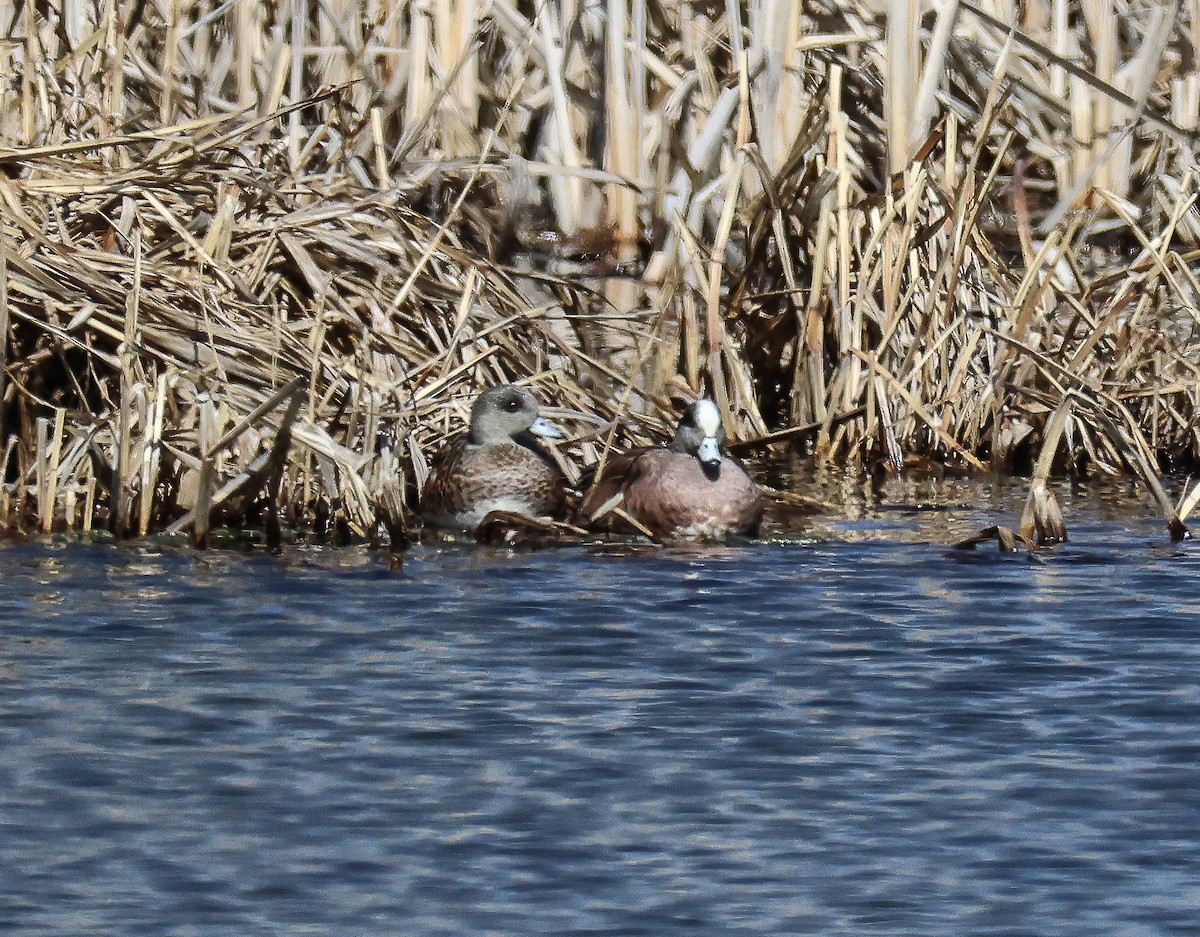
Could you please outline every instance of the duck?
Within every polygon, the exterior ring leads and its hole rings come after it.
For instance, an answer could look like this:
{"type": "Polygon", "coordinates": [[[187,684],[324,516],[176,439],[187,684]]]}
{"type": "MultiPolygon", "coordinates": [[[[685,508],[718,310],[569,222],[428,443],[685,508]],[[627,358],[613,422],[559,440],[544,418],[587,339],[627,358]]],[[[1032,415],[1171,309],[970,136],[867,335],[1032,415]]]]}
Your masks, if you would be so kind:
{"type": "Polygon", "coordinates": [[[565,496],[565,476],[550,456],[537,442],[537,438],[563,439],[563,433],[540,416],[538,400],[528,388],[513,384],[501,384],[486,389],[473,401],[468,430],[450,441],[433,459],[433,467],[421,492],[419,510],[426,524],[440,529],[473,532],[492,512],[504,512],[531,518],[557,517],[563,508],[565,496]]]}
{"type": "Polygon", "coordinates": [[[603,529],[627,529],[613,509],[620,508],[656,538],[671,540],[724,539],[732,535],[753,536],[758,532],[763,516],[763,495],[738,462],[724,454],[725,433],[717,406],[708,398],[700,398],[685,408],[673,438],[666,446],[640,447],[611,458],[584,498],[579,511],[582,523],[603,529]]]}

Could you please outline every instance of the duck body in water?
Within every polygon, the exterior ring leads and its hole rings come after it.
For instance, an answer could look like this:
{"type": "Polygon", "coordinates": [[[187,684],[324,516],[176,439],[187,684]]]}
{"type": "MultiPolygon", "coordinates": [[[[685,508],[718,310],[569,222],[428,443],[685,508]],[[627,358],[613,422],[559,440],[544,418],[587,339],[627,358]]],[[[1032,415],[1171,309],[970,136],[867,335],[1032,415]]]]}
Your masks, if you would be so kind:
{"type": "Polygon", "coordinates": [[[490,513],[499,511],[534,518],[559,516],[564,503],[565,479],[563,473],[537,442],[537,437],[562,438],[562,433],[539,416],[537,399],[527,388],[505,383],[485,390],[473,404],[468,432],[449,442],[437,456],[421,494],[420,512],[428,525],[449,530],[474,531],[490,513]]]}
{"type": "Polygon", "coordinates": [[[639,448],[611,458],[581,505],[580,513],[584,522],[595,528],[620,530],[629,528],[614,511],[618,507],[659,538],[676,540],[723,539],[731,535],[752,536],[758,531],[763,515],[763,494],[738,463],[723,454],[725,435],[718,409],[710,399],[700,399],[686,408],[673,438],[667,446],[639,448]]]}

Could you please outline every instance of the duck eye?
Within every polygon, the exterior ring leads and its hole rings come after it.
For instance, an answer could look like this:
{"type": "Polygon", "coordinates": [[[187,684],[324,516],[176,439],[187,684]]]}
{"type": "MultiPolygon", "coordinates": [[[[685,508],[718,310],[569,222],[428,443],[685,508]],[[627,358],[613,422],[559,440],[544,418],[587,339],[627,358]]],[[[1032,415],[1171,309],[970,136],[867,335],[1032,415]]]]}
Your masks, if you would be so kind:
{"type": "Polygon", "coordinates": [[[515,412],[520,409],[520,400],[516,398],[509,398],[504,405],[505,409],[510,412],[515,412]]]}

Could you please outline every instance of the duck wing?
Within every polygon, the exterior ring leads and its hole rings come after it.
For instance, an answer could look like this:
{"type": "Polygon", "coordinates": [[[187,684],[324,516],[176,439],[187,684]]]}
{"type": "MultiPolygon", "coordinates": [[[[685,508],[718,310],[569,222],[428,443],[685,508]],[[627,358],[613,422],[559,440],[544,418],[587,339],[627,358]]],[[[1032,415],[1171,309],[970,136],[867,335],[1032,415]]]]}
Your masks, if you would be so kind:
{"type": "Polygon", "coordinates": [[[462,509],[462,499],[451,483],[455,468],[463,459],[467,441],[465,433],[451,439],[430,459],[430,471],[422,488],[420,499],[420,510],[424,513],[454,513],[462,509]]]}
{"type": "Polygon", "coordinates": [[[619,495],[623,494],[645,471],[646,461],[643,457],[661,447],[639,447],[611,457],[605,463],[603,473],[597,479],[595,466],[585,469],[579,486],[586,493],[579,509],[579,519],[587,523],[594,514],[619,495]]]}

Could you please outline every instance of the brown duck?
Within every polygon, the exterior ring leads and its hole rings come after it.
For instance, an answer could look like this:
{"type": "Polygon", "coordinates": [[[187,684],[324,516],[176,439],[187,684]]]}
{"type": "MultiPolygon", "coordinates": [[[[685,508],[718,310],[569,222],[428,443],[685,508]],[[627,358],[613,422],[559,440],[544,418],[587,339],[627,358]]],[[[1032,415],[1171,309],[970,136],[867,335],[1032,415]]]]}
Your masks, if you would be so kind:
{"type": "Polygon", "coordinates": [[[438,528],[472,531],[492,512],[499,511],[531,517],[556,516],[561,510],[564,498],[564,475],[550,457],[538,444],[535,437],[561,438],[563,434],[539,416],[537,399],[526,387],[506,384],[488,388],[473,403],[468,431],[450,442],[434,459],[434,466],[421,493],[420,511],[427,524],[438,528]]]}
{"type": "Polygon", "coordinates": [[[687,407],[668,446],[637,448],[609,460],[600,479],[591,487],[579,510],[583,523],[604,529],[621,529],[625,527],[613,510],[620,508],[658,537],[666,539],[721,539],[731,535],[755,535],[764,515],[762,493],[737,462],[722,454],[725,436],[718,409],[710,399],[700,399],[687,407]]]}

